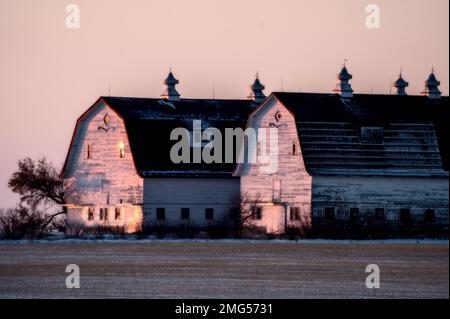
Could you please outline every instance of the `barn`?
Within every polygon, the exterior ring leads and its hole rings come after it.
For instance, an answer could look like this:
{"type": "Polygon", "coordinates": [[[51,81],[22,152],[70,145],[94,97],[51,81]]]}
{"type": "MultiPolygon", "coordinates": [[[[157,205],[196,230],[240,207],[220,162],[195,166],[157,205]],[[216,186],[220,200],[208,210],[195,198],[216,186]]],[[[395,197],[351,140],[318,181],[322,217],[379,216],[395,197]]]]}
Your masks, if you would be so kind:
{"type": "Polygon", "coordinates": [[[438,88],[439,83],[432,72],[421,95],[409,96],[406,92],[407,82],[400,76],[394,84],[397,92],[391,95],[354,94],[350,83],[351,77],[345,65],[338,75],[338,83],[333,93],[297,93],[275,92],[265,98],[264,87],[257,76],[249,98],[241,100],[195,99],[182,99],[175,87],[178,83],[171,71],[165,82],[167,87],[161,98],[101,97],[78,119],[62,174],[72,186],[67,223],[91,227],[99,225],[124,226],[129,232],[161,223],[174,227],[190,226],[200,228],[229,219],[237,218],[236,199],[241,200],[240,213],[249,212],[251,223],[269,233],[283,234],[289,228],[310,229],[322,221],[332,223],[340,221],[392,224],[421,223],[448,225],[448,97],[442,97],[438,88]],[[172,135],[176,129],[186,132],[189,151],[185,161],[173,161],[173,146],[179,140],[172,135]],[[215,129],[220,138],[196,138],[196,122],[201,130],[215,129]],[[232,147],[217,155],[227,142],[224,138],[230,128],[234,134],[232,147]],[[269,153],[270,161],[276,163],[276,171],[262,169],[266,164],[259,159],[269,153]],[[253,142],[257,160],[251,161],[247,152],[253,142]],[[213,143],[213,156],[208,159],[202,156],[213,143]],[[269,132],[274,132],[275,140],[263,138],[269,132]],[[253,141],[249,132],[255,132],[253,141]],[[243,150],[246,155],[240,160],[243,150]]]}
{"type": "MultiPolygon", "coordinates": [[[[101,97],[78,119],[63,171],[63,175],[72,187],[68,208],[68,224],[80,224],[90,227],[101,225],[116,226],[125,226],[128,232],[132,232],[144,225],[164,223],[171,227],[188,224],[194,227],[203,227],[215,221],[228,219],[234,198],[239,196],[239,177],[233,176],[235,163],[213,163],[207,164],[203,162],[175,163],[171,160],[170,153],[174,142],[169,139],[174,129],[181,128],[192,133],[194,121],[201,121],[203,127],[213,127],[222,131],[226,128],[244,128],[248,116],[257,106],[262,93],[256,90],[257,95],[251,99],[235,100],[203,99],[180,99],[175,87],[178,82],[171,72],[165,82],[167,88],[161,98],[141,98],[101,97]]],[[[190,135],[192,154],[204,146],[201,141],[194,143],[194,138],[190,135]]]]}

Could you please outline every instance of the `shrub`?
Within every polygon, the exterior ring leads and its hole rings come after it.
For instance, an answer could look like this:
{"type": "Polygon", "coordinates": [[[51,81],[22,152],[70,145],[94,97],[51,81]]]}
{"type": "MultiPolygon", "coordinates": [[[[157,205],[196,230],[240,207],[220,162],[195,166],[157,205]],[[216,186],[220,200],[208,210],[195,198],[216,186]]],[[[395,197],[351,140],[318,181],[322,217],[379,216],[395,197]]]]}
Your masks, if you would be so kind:
{"type": "Polygon", "coordinates": [[[286,231],[285,236],[290,240],[294,240],[302,238],[304,238],[304,233],[302,229],[303,228],[298,227],[288,226],[286,229],[286,231]]]}
{"type": "Polygon", "coordinates": [[[126,233],[125,228],[124,226],[111,226],[110,229],[111,235],[112,233],[113,238],[117,239],[121,239],[125,238],[126,233]]]}
{"type": "Polygon", "coordinates": [[[0,211],[0,237],[4,239],[18,239],[29,238],[31,239],[42,238],[46,231],[44,226],[45,220],[42,213],[36,210],[31,209],[21,205],[20,204],[17,208],[0,211]]]}
{"type": "Polygon", "coordinates": [[[167,224],[164,222],[159,222],[155,225],[154,230],[154,232],[156,236],[158,239],[162,239],[166,237],[168,233],[169,230],[167,224]]]}
{"type": "Polygon", "coordinates": [[[219,239],[233,237],[236,233],[236,226],[234,221],[229,219],[228,216],[224,214],[222,217],[217,220],[213,221],[210,222],[207,227],[206,230],[208,234],[210,239],[219,239]]]}
{"type": "Polygon", "coordinates": [[[65,236],[67,237],[78,238],[82,235],[85,228],[85,226],[81,223],[71,222],[67,224],[65,228],[65,236]]]}
{"type": "Polygon", "coordinates": [[[177,236],[180,238],[186,238],[190,239],[195,237],[196,230],[192,227],[192,224],[188,221],[186,222],[182,222],[176,232],[177,236]]]}

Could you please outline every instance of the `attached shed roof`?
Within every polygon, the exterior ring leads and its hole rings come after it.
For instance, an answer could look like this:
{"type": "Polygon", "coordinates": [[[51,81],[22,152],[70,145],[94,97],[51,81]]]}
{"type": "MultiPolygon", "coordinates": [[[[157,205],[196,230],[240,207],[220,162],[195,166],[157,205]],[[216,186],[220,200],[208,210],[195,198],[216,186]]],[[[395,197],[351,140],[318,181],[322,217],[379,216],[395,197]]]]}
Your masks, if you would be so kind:
{"type": "Polygon", "coordinates": [[[352,98],[342,98],[338,95],[332,94],[297,93],[274,93],[272,94],[295,115],[296,121],[306,168],[311,175],[331,174],[425,176],[437,176],[448,175],[449,158],[448,121],[448,97],[435,100],[420,96],[370,95],[356,95],[352,98]],[[370,142],[362,140],[363,127],[381,127],[383,136],[380,141],[370,142]]]}

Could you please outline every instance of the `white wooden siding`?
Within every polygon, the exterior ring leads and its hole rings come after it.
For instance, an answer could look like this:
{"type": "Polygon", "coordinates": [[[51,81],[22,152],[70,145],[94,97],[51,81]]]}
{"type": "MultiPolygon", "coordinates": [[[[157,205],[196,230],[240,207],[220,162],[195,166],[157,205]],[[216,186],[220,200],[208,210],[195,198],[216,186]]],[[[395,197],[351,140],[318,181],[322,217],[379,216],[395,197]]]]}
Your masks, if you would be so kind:
{"type": "Polygon", "coordinates": [[[235,178],[222,179],[218,178],[145,178],[144,183],[144,224],[150,226],[157,222],[156,213],[156,208],[165,208],[166,221],[168,226],[178,226],[183,222],[181,218],[181,208],[190,208],[190,216],[189,221],[192,226],[207,226],[211,221],[205,219],[205,208],[214,208],[214,221],[218,222],[229,217],[229,211],[233,206],[233,201],[239,194],[239,179],[235,178]]]}
{"type": "Polygon", "coordinates": [[[123,208],[122,225],[133,230],[133,225],[142,220],[142,210],[139,206],[142,202],[143,180],[136,172],[123,120],[110,108],[100,100],[84,118],[80,120],[69,154],[66,176],[72,188],[71,196],[68,201],[70,205],[74,205],[83,209],[68,207],[68,219],[73,222],[81,222],[91,226],[109,224],[105,221],[101,221],[97,218],[92,222],[87,222],[87,206],[94,206],[97,215],[99,207],[110,207],[110,218],[114,212],[114,208],[119,206],[123,208]],[[124,158],[120,158],[120,146],[123,142],[125,153],[124,158]],[[91,145],[91,159],[87,155],[87,145],[91,145]],[[105,125],[104,118],[107,113],[109,117],[109,125],[105,125]]]}
{"type": "Polygon", "coordinates": [[[448,202],[449,186],[447,178],[406,177],[388,177],[324,176],[313,176],[313,197],[314,217],[323,217],[324,207],[336,207],[337,218],[347,219],[349,213],[349,209],[353,207],[360,209],[360,216],[363,217],[374,213],[375,208],[384,208],[387,221],[398,221],[400,214],[400,209],[410,209],[413,217],[418,221],[424,218],[425,209],[432,209],[436,211],[437,222],[448,222],[448,202]]]}
{"type": "MultiPolygon", "coordinates": [[[[242,197],[251,201],[255,199],[263,205],[278,203],[277,198],[274,199],[274,195],[279,198],[279,203],[291,207],[299,207],[301,211],[302,227],[310,227],[311,221],[311,177],[306,171],[302,156],[295,120],[292,114],[280,103],[276,99],[272,98],[264,103],[258,111],[254,113],[248,122],[248,126],[255,129],[272,127],[274,124],[278,126],[278,168],[276,173],[272,174],[266,174],[262,173],[259,163],[241,165],[237,172],[241,177],[241,191],[242,197]],[[282,115],[277,122],[274,115],[278,113],[282,115]],[[293,153],[293,142],[296,146],[296,151],[295,156],[293,153]]],[[[269,209],[268,206],[263,210],[263,214],[282,214],[283,216],[274,217],[272,216],[263,216],[263,220],[257,223],[263,227],[266,219],[268,223],[272,220],[284,220],[286,213],[289,218],[289,208],[287,210],[279,209],[269,209]]],[[[268,140],[268,149],[270,149],[270,141],[268,140]]]]}

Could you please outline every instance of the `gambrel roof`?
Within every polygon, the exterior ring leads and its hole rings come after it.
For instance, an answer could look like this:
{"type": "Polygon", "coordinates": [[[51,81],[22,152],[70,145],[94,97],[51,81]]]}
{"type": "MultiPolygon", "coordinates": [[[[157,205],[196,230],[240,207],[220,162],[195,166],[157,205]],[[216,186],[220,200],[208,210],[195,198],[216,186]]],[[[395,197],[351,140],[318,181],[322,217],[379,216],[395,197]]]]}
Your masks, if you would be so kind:
{"type": "MultiPolygon", "coordinates": [[[[367,95],[356,94],[351,98],[343,98],[335,94],[295,93],[274,93],[266,101],[273,97],[279,100],[295,117],[305,165],[310,175],[357,175],[448,176],[449,157],[448,120],[449,97],[434,100],[421,96],[367,95]],[[363,139],[367,132],[381,134],[376,140],[372,141],[363,139]]],[[[153,176],[168,177],[184,176],[221,177],[232,177],[236,164],[216,163],[210,164],[202,163],[174,164],[170,158],[170,151],[175,141],[170,141],[170,133],[174,128],[183,127],[192,131],[192,120],[201,120],[203,129],[207,127],[216,127],[223,133],[226,128],[245,128],[249,115],[257,109],[257,104],[250,100],[184,99],[177,101],[169,101],[162,99],[118,97],[100,97],[99,101],[107,104],[124,120],[137,172],[143,177],[153,176]]],[[[77,123],[90,111],[88,110],[79,118],[77,123]]],[[[67,164],[67,159],[62,173],[64,174],[67,164]]]]}
{"type": "Polygon", "coordinates": [[[312,175],[330,174],[424,176],[448,176],[449,155],[448,124],[449,98],[433,99],[421,96],[373,95],[356,94],[351,98],[342,98],[337,94],[287,93],[272,93],[295,117],[306,169],[312,175]],[[372,140],[364,137],[372,132],[382,136],[372,140]]]}
{"type": "MultiPolygon", "coordinates": [[[[175,177],[179,176],[218,177],[233,177],[232,173],[235,167],[234,163],[215,163],[211,164],[201,163],[173,163],[170,158],[170,151],[175,141],[170,141],[170,134],[173,129],[181,127],[192,131],[193,120],[202,120],[202,128],[213,127],[220,129],[224,137],[224,128],[245,128],[247,116],[258,106],[251,100],[183,99],[176,101],[169,101],[164,99],[117,97],[102,97],[96,102],[103,102],[115,111],[124,121],[136,170],[143,177],[175,177]]],[[[79,118],[78,122],[90,111],[88,110],[79,118]]]]}

